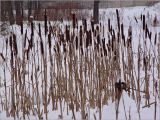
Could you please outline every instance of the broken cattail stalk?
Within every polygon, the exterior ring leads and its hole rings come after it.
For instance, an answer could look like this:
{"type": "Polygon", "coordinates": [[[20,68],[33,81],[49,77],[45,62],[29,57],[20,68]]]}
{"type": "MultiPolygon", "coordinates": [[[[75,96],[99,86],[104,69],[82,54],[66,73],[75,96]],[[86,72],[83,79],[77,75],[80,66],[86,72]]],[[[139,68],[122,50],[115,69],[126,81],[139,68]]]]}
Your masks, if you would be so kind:
{"type": "Polygon", "coordinates": [[[138,24],[138,21],[136,17],[134,16],[135,19],[138,24]]]}
{"type": "Polygon", "coordinates": [[[155,103],[156,102],[153,102],[149,104],[142,107],[142,108],[149,107],[151,107],[149,106],[155,103]]]}

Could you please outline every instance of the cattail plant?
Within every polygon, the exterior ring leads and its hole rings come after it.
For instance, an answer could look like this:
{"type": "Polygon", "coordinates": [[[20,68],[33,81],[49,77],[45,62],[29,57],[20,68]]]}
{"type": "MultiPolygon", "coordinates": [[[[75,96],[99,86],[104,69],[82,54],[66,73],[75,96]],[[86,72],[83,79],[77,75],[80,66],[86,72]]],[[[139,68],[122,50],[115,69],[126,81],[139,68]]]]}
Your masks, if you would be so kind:
{"type": "Polygon", "coordinates": [[[76,25],[76,17],[74,12],[72,15],[72,17],[73,29],[75,29],[76,25]]]}
{"type": "Polygon", "coordinates": [[[94,32],[94,21],[95,20],[91,19],[91,27],[93,34],[94,32]]]}
{"type": "Polygon", "coordinates": [[[83,19],[82,23],[83,21],[84,33],[87,32],[87,21],[88,20],[84,19],[83,19]]]}
{"type": "Polygon", "coordinates": [[[145,15],[144,14],[142,18],[143,22],[143,30],[145,30],[146,26],[145,28],[146,23],[145,19],[145,15]]]}
{"type": "Polygon", "coordinates": [[[31,23],[31,36],[34,36],[34,25],[32,20],[31,23]]]}
{"type": "Polygon", "coordinates": [[[111,30],[110,19],[108,17],[108,31],[111,32],[111,30]]]}
{"type": "Polygon", "coordinates": [[[70,33],[69,26],[66,25],[66,38],[67,42],[70,42],[70,33]]]}
{"type": "Polygon", "coordinates": [[[155,34],[154,45],[156,45],[157,41],[157,33],[155,34]]]}
{"type": "Polygon", "coordinates": [[[119,12],[117,8],[116,10],[117,19],[118,29],[120,33],[120,23],[119,12]]]}
{"type": "MultiPolygon", "coordinates": [[[[6,64],[4,70],[6,113],[11,115],[16,118],[21,119],[18,111],[22,111],[22,115],[23,119],[29,119],[29,114],[33,113],[33,114],[38,116],[38,119],[48,119],[49,105],[51,105],[53,110],[60,110],[60,114],[57,116],[61,119],[65,118],[65,114],[64,111],[67,111],[67,116],[71,111],[72,119],[77,119],[76,112],[80,112],[81,116],[81,119],[90,119],[91,113],[90,115],[91,109],[97,109],[97,113],[99,114],[99,118],[94,115],[95,119],[101,119],[103,118],[102,114],[103,106],[109,104],[109,101],[115,102],[116,108],[116,119],[118,119],[118,109],[121,99],[123,103],[124,113],[126,119],[131,119],[130,112],[129,113],[129,118],[126,113],[126,107],[125,105],[121,87],[117,87],[116,83],[119,77],[124,80],[123,84],[125,89],[129,96],[133,98],[136,102],[137,109],[140,119],[142,96],[144,94],[146,104],[143,108],[148,107],[156,103],[150,103],[150,82],[150,73],[153,68],[158,74],[158,79],[160,75],[159,58],[156,58],[156,55],[160,55],[158,34],[152,31],[146,23],[145,15],[141,15],[141,19],[143,26],[143,36],[139,32],[140,39],[139,37],[138,51],[135,53],[133,45],[133,29],[131,24],[128,29],[128,35],[125,34],[125,23],[120,22],[120,15],[118,9],[116,9],[117,23],[116,29],[111,23],[111,19],[108,17],[108,26],[105,26],[105,23],[101,22],[95,26],[94,21],[90,20],[92,26],[88,26],[87,19],[83,19],[82,25],[78,26],[78,22],[75,12],[72,16],[71,20],[68,20],[66,25],[62,25],[63,27],[49,21],[48,20],[47,11],[45,9],[44,20],[44,31],[42,32],[42,27],[40,23],[36,26],[32,20],[30,25],[31,34],[27,35],[28,31],[23,26],[23,32],[25,29],[25,33],[23,46],[22,57],[19,58],[19,48],[16,34],[12,34],[6,42],[6,55],[2,51],[6,64]],[[7,82],[6,72],[8,66],[9,68],[11,76],[11,86],[7,87],[6,80],[7,82]],[[7,63],[7,59],[8,51],[11,57],[10,60],[10,67],[7,63]],[[155,58],[156,59],[152,61],[152,53],[151,46],[152,46],[155,58]],[[148,40],[150,40],[150,47],[148,50],[148,40]],[[39,32],[35,32],[37,26],[39,32]],[[154,34],[154,41],[151,41],[154,34]],[[105,28],[109,30],[105,33],[105,28]],[[8,101],[12,101],[11,106],[8,101]],[[135,59],[135,54],[138,58],[135,59]],[[153,67],[151,62],[154,62],[153,67]],[[142,36],[143,41],[140,40],[142,36]],[[154,49],[152,44],[154,42],[154,49]],[[9,88],[9,95],[7,92],[9,88]]],[[[155,117],[157,108],[155,104],[155,117]]],[[[136,24],[138,20],[135,16],[136,24]]],[[[62,19],[60,23],[64,23],[62,19]]],[[[21,34],[22,32],[22,25],[21,27],[21,34]]]]}
{"type": "Polygon", "coordinates": [[[47,20],[47,15],[46,10],[45,8],[44,20],[44,29],[45,27],[44,31],[45,29],[44,33],[45,31],[45,36],[46,36],[48,31],[47,20]]]}

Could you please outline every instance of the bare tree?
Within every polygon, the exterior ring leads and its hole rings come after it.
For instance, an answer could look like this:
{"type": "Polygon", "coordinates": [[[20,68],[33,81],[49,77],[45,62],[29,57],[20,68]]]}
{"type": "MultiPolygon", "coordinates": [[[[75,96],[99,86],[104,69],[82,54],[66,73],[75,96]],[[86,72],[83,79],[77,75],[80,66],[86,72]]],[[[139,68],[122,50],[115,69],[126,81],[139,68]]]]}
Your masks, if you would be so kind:
{"type": "Polygon", "coordinates": [[[94,22],[95,24],[99,22],[99,0],[94,0],[94,4],[93,15],[94,22]]]}
{"type": "Polygon", "coordinates": [[[6,9],[5,5],[5,1],[1,1],[0,7],[1,9],[1,21],[5,21],[6,19],[7,12],[6,9]]]}
{"type": "Polygon", "coordinates": [[[29,0],[28,3],[28,21],[32,13],[32,1],[29,0]]]}
{"type": "Polygon", "coordinates": [[[23,1],[15,1],[16,17],[16,24],[20,25],[22,20],[23,20],[23,1]]]}
{"type": "Polygon", "coordinates": [[[1,1],[1,16],[2,14],[1,19],[4,21],[9,20],[9,21],[11,25],[14,24],[15,21],[13,11],[12,1],[1,1]]]}
{"type": "Polygon", "coordinates": [[[28,3],[28,21],[31,15],[33,15],[35,20],[36,19],[38,18],[38,15],[40,11],[40,2],[38,1],[33,1],[29,0],[28,3]],[[34,10],[33,14],[32,11],[32,10],[34,10]]]}

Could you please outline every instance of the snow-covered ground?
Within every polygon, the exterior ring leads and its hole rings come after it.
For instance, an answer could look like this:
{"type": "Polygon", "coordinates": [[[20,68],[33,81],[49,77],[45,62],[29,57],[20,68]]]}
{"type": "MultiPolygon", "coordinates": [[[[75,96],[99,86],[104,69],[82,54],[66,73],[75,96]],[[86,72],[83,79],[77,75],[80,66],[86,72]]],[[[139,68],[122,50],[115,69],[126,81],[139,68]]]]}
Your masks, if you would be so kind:
{"type": "MultiPolygon", "coordinates": [[[[117,30],[117,26],[116,9],[119,9],[120,21],[124,26],[124,33],[127,37],[128,31],[129,26],[132,26],[132,37],[133,35],[132,42],[133,50],[135,54],[134,55],[135,70],[137,70],[137,59],[138,60],[137,56],[139,39],[143,49],[144,32],[143,34],[141,16],[143,13],[146,17],[146,23],[150,31],[152,31],[152,37],[151,42],[147,38],[147,47],[150,51],[152,55],[151,58],[155,55],[156,59],[158,56],[158,45],[150,48],[152,42],[154,45],[154,36],[157,32],[157,42],[160,46],[160,3],[158,3],[153,6],[148,7],[146,6],[133,7],[123,8],[112,8],[100,10],[100,21],[105,27],[104,32],[106,33],[104,37],[108,40],[108,33],[107,35],[108,27],[108,23],[107,21],[110,17],[111,24],[115,30],[117,30]],[[156,15],[159,22],[154,28],[153,21],[156,15]]],[[[144,120],[154,120],[155,104],[150,105],[150,107],[142,107],[146,105],[145,102],[145,97],[144,93],[141,93],[140,111],[138,113],[136,100],[129,96],[127,92],[123,91],[120,101],[119,108],[119,114],[118,116],[119,120],[129,119],[135,120],[139,119],[144,120]]],[[[4,120],[15,119],[12,117],[6,117],[6,112],[2,108],[2,103],[5,103],[4,72],[4,65],[6,68],[6,82],[7,86],[11,86],[10,60],[11,58],[9,49],[6,54],[6,50],[5,41],[11,33],[5,36],[0,35],[0,53],[4,53],[2,54],[5,55],[6,62],[3,62],[3,60],[0,56],[0,101],[0,116],[0,120],[4,120]],[[7,65],[5,64],[7,61],[7,65]]],[[[158,93],[153,93],[153,89],[155,90],[153,83],[153,68],[154,70],[154,77],[160,87],[160,79],[158,77],[158,71],[156,67],[151,66],[151,71],[148,71],[149,76],[149,83],[150,103],[155,102],[155,97],[157,102],[157,107],[156,105],[157,110],[156,119],[160,120],[160,98],[158,98],[158,94],[160,97],[160,89],[158,87],[158,93]]],[[[102,106],[102,119],[107,120],[116,120],[115,100],[113,103],[110,97],[107,104],[102,106]]],[[[17,41],[18,51],[22,51],[22,41],[25,37],[20,35],[20,26],[14,25],[10,27],[9,31],[15,34],[18,36],[17,41]]],[[[55,120],[60,119],[60,106],[58,103],[58,110],[52,111],[52,107],[51,102],[48,107],[48,120],[55,120]]],[[[89,102],[86,106],[86,110],[90,119],[99,119],[99,110],[96,106],[95,109],[90,108],[89,102]]],[[[70,110],[67,115],[66,103],[63,100],[62,105],[64,107],[63,116],[64,120],[72,119],[72,111],[70,110]]],[[[43,23],[36,21],[35,24],[35,35],[34,40],[39,40],[38,35],[38,23],[41,23],[43,27],[43,23]]],[[[69,24],[67,21],[62,24],[58,22],[50,22],[53,24],[58,24],[62,29],[63,33],[65,28],[64,24],[69,24]]],[[[26,116],[26,119],[37,120],[39,116],[31,114],[28,116],[26,116]]],[[[26,35],[30,38],[30,27],[27,23],[24,23],[24,28],[28,30],[26,35]]],[[[79,111],[74,113],[77,120],[81,119],[81,112],[79,111]]],[[[29,73],[31,73],[32,63],[31,61],[26,68],[26,70],[30,70],[29,73]]],[[[144,78],[144,72],[145,71],[141,70],[140,78],[144,78]]],[[[52,38],[52,43],[55,44],[58,38],[52,38]]],[[[22,52],[17,54],[20,59],[22,59],[22,52]]],[[[22,110],[19,113],[20,118],[22,118],[22,110]]],[[[41,38],[45,39],[45,35],[43,33],[41,38]]],[[[157,60],[156,65],[160,64],[160,61],[157,60]]],[[[41,103],[41,109],[43,109],[43,103],[41,103]]],[[[42,91],[40,86],[38,91],[42,91]]],[[[136,71],[134,75],[137,76],[137,71],[136,71]]],[[[47,73],[49,79],[50,73],[47,73]]],[[[120,75],[122,80],[124,76],[120,75]]],[[[45,114],[43,114],[43,118],[45,119],[45,114]]],[[[90,23],[88,19],[88,26],[90,23]]],[[[47,51],[47,58],[49,53],[47,51]]],[[[141,90],[143,91],[143,84],[141,90]]],[[[42,27],[42,33],[44,30],[42,27]]],[[[39,62],[36,60],[36,64],[39,62]]],[[[26,80],[28,77],[26,74],[26,80]]],[[[35,55],[37,56],[38,51],[35,55]]],[[[49,67],[49,65],[51,64],[47,63],[49,67]]],[[[41,79],[39,77],[39,82],[41,79]]],[[[81,21],[78,23],[81,24],[81,21]]],[[[32,87],[30,90],[32,91],[32,87]]],[[[8,104],[9,106],[12,104],[8,104]]],[[[80,58],[76,59],[79,60],[80,58]]],[[[47,68],[50,69],[50,67],[47,68]]],[[[9,93],[9,88],[8,91],[9,93]]]]}

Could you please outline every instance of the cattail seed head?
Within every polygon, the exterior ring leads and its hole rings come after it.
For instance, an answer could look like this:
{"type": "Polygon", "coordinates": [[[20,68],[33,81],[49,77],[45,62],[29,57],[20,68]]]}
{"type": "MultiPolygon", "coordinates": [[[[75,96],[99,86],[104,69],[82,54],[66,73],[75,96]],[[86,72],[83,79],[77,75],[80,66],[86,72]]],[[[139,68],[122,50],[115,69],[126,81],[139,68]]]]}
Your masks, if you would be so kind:
{"type": "Polygon", "coordinates": [[[120,22],[118,9],[116,9],[117,19],[118,29],[120,32],[120,22]]]}
{"type": "Polygon", "coordinates": [[[111,32],[110,20],[108,17],[108,31],[111,32]]]}
{"type": "Polygon", "coordinates": [[[155,35],[154,45],[156,45],[157,37],[157,32],[155,35]]]}
{"type": "Polygon", "coordinates": [[[41,35],[41,28],[40,23],[38,24],[39,28],[39,37],[42,38],[41,35]]]}
{"type": "Polygon", "coordinates": [[[41,49],[41,54],[44,55],[44,49],[42,39],[40,43],[41,49]]]}
{"type": "Polygon", "coordinates": [[[46,8],[45,10],[44,20],[44,24],[45,30],[44,28],[45,32],[45,37],[47,35],[48,29],[47,23],[47,19],[46,8]]]}
{"type": "Polygon", "coordinates": [[[145,15],[143,15],[143,30],[145,30],[145,24],[146,26],[145,21],[145,15]]]}
{"type": "Polygon", "coordinates": [[[75,30],[76,20],[75,13],[72,14],[72,19],[73,27],[75,30]]]}
{"type": "Polygon", "coordinates": [[[48,36],[48,41],[49,49],[51,49],[51,33],[49,33],[48,36]]]}
{"type": "Polygon", "coordinates": [[[12,49],[12,36],[10,36],[9,43],[11,51],[12,49]]]}
{"type": "Polygon", "coordinates": [[[91,19],[91,24],[92,32],[94,32],[94,21],[95,20],[91,19]]]}
{"type": "Polygon", "coordinates": [[[27,29],[25,33],[24,44],[24,49],[26,46],[27,34],[27,29]]]}
{"type": "Polygon", "coordinates": [[[76,43],[76,49],[78,49],[78,39],[77,35],[75,39],[76,43]]]}
{"type": "Polygon", "coordinates": [[[15,55],[19,54],[18,53],[18,51],[16,39],[16,36],[17,35],[13,34],[13,46],[15,55]]]}
{"type": "Polygon", "coordinates": [[[80,40],[80,46],[82,47],[83,44],[82,39],[82,26],[80,26],[79,36],[80,40]]]}
{"type": "Polygon", "coordinates": [[[34,35],[34,25],[32,21],[31,23],[31,35],[35,36],[34,35]]]}

